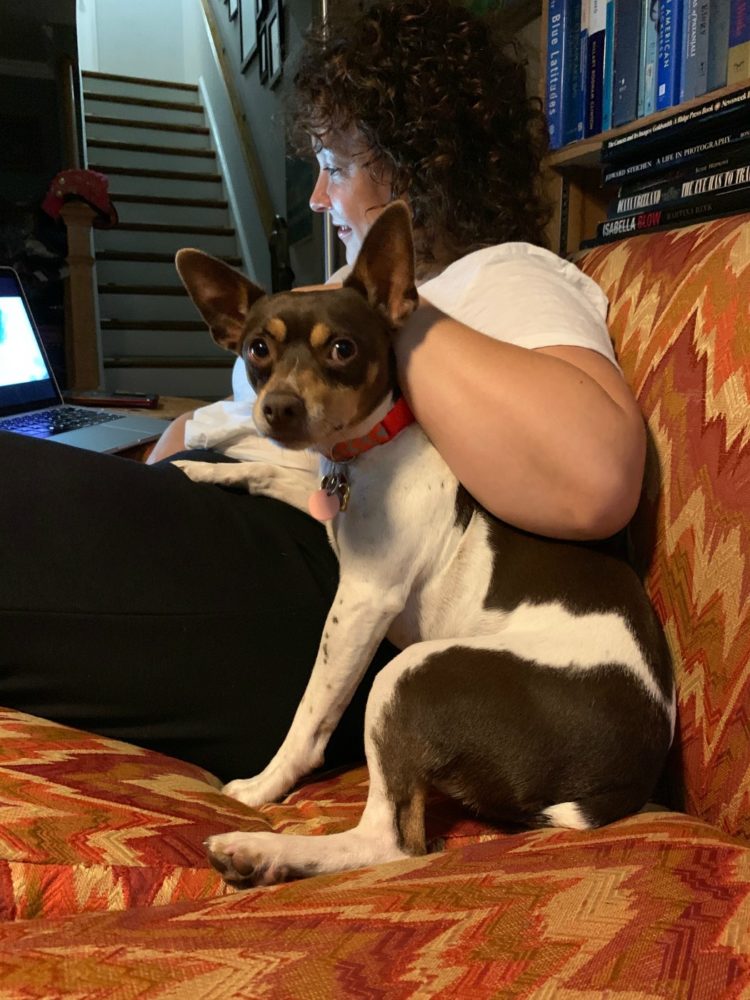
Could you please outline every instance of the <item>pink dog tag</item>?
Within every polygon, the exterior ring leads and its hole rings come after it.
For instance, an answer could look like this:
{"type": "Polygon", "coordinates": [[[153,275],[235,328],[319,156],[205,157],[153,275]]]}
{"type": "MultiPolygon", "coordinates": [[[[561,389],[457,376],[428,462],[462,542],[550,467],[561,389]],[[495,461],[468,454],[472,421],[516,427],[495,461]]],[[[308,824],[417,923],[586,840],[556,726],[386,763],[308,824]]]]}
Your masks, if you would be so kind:
{"type": "Polygon", "coordinates": [[[340,502],[337,494],[329,495],[325,489],[318,489],[309,496],[308,506],[310,514],[316,519],[322,522],[331,520],[340,512],[340,502]]]}

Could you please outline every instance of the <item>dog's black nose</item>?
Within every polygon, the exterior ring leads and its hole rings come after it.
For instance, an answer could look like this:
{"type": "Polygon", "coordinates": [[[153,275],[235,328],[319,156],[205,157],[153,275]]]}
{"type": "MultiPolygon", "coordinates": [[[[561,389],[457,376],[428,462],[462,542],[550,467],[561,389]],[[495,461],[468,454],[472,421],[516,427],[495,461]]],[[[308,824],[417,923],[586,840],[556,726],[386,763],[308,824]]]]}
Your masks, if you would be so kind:
{"type": "Polygon", "coordinates": [[[305,408],[304,401],[298,396],[291,393],[281,392],[268,393],[263,402],[262,412],[269,426],[275,429],[285,427],[290,429],[301,424],[305,416],[305,408]]]}

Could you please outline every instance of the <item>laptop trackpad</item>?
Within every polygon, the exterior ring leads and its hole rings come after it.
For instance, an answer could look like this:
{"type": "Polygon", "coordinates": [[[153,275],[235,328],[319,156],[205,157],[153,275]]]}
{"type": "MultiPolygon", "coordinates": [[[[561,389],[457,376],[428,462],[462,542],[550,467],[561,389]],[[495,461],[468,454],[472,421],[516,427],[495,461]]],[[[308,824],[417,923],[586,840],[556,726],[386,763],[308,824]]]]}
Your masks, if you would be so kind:
{"type": "Polygon", "coordinates": [[[101,425],[58,434],[47,440],[60,443],[71,444],[77,447],[100,452],[114,452],[132,447],[158,437],[161,431],[161,427],[155,427],[151,433],[144,432],[139,435],[131,429],[120,429],[111,425],[101,425]]]}

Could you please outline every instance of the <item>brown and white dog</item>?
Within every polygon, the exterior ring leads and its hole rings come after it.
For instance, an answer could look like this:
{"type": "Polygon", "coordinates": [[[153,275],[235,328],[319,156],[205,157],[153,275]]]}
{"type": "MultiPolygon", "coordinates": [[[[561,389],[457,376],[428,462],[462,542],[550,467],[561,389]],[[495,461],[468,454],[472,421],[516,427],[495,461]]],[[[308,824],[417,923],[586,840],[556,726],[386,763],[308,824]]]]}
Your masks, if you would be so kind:
{"type": "MultiPolygon", "coordinates": [[[[178,271],[218,343],[242,356],[257,397],[253,415],[259,430],[287,447],[316,449],[322,454],[323,487],[312,498],[313,513],[328,521],[329,539],[340,561],[340,580],[308,686],[284,742],[262,774],[226,785],[225,792],[252,806],[277,799],[323,761],[326,744],[384,635],[403,650],[377,676],[367,702],[365,740],[371,787],[360,823],[349,832],[316,837],[239,832],[211,837],[207,843],[212,862],[233,885],[256,885],[385,862],[425,852],[425,798],[430,786],[442,790],[489,819],[532,826],[597,827],[638,810],[646,803],[664,764],[675,725],[675,697],[667,645],[638,578],[627,565],[589,545],[545,539],[518,530],[491,516],[468,495],[399,399],[391,339],[417,302],[410,221],[406,206],[395,202],[374,223],[343,289],[267,295],[237,272],[194,249],[179,252],[178,271]]],[[[213,464],[178,462],[196,481],[238,485],[307,510],[311,494],[295,471],[260,463],[213,464]]]]}

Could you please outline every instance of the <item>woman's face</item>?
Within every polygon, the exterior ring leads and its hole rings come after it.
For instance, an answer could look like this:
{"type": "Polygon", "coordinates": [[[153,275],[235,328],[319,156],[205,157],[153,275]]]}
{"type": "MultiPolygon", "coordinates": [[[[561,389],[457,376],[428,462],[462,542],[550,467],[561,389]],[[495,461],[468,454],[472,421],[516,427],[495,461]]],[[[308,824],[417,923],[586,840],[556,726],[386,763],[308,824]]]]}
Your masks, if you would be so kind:
{"type": "Polygon", "coordinates": [[[356,259],[367,231],[383,209],[391,200],[392,196],[390,184],[376,181],[371,174],[371,157],[363,142],[357,137],[338,137],[328,140],[329,144],[319,148],[316,152],[320,173],[310,198],[310,205],[313,211],[329,212],[339,237],[345,245],[347,263],[352,264],[356,259]]]}

